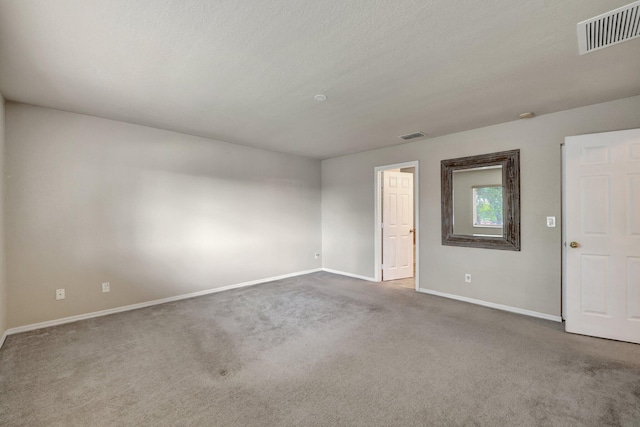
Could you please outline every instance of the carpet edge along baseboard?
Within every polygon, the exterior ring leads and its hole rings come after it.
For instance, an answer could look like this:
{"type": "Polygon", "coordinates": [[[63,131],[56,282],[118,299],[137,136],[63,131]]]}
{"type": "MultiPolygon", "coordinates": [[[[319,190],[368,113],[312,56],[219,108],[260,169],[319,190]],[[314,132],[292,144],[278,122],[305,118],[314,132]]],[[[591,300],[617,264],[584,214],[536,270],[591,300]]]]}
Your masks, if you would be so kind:
{"type": "Polygon", "coordinates": [[[490,302],[442,292],[421,288],[417,292],[443,297],[491,308],[532,317],[544,319],[557,322],[562,322],[561,316],[552,315],[535,311],[490,302]]]}
{"type": "Polygon", "coordinates": [[[317,268],[276,276],[244,282],[175,296],[164,298],[133,304],[93,312],[70,316],[57,319],[10,328],[4,333],[2,340],[0,340],[0,349],[4,341],[4,338],[9,335],[41,329],[79,321],[118,313],[152,306],[206,295],[249,286],[271,282],[288,278],[312,273],[322,271],[322,268],[317,268]]]}

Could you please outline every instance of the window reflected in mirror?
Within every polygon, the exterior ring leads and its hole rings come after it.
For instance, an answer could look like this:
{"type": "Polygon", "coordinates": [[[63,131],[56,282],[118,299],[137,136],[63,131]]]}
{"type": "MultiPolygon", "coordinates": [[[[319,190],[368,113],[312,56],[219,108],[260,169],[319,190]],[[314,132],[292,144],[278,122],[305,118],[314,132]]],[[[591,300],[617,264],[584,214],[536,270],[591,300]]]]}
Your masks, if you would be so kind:
{"type": "Polygon", "coordinates": [[[473,226],[477,228],[497,228],[502,229],[503,223],[503,213],[502,209],[503,199],[502,201],[503,194],[501,186],[483,186],[473,188],[473,206],[474,210],[473,215],[473,226]]]}

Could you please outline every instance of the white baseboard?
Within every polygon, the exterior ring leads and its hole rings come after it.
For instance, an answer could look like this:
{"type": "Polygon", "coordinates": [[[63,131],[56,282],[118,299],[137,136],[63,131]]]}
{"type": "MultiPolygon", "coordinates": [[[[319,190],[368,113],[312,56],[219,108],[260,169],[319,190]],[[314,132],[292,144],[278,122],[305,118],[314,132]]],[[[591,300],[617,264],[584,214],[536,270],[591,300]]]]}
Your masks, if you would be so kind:
{"type": "Polygon", "coordinates": [[[322,268],[321,270],[326,272],[350,277],[368,281],[377,282],[378,282],[375,278],[354,274],[336,270],[326,268],[322,268]]]}
{"type": "Polygon", "coordinates": [[[8,336],[8,332],[6,331],[5,331],[0,339],[0,349],[1,349],[5,341],[7,336],[8,336]]]}
{"type": "Polygon", "coordinates": [[[176,301],[220,292],[274,281],[307,274],[321,271],[321,268],[303,271],[265,278],[206,290],[170,297],[129,305],[78,315],[32,324],[11,328],[7,330],[3,336],[3,342],[5,336],[64,324],[113,314],[176,301]]]}
{"type": "Polygon", "coordinates": [[[451,294],[420,288],[418,292],[424,293],[457,300],[466,302],[487,307],[505,311],[529,316],[558,322],[562,322],[561,317],[515,307],[499,304],[451,294]]]}

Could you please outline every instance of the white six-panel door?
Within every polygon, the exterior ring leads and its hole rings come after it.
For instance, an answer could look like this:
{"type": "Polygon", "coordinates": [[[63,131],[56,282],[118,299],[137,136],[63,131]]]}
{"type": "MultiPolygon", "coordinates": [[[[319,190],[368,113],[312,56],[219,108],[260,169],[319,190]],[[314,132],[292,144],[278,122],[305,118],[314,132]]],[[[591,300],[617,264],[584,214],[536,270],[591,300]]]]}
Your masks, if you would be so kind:
{"type": "Polygon", "coordinates": [[[383,171],[383,228],[382,232],[383,240],[383,281],[413,277],[414,254],[413,247],[413,174],[409,173],[383,171]]]}
{"type": "Polygon", "coordinates": [[[640,343],[640,129],[569,137],[565,138],[566,162],[565,170],[566,232],[566,331],[576,333],[625,341],[640,343]]]}

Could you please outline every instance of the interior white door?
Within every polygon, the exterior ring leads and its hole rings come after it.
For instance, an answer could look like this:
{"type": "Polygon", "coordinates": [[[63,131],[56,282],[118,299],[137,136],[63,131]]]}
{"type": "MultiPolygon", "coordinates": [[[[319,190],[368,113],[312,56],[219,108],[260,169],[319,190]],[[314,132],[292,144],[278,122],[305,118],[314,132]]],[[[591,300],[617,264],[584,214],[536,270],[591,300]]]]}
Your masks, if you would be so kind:
{"type": "Polygon", "coordinates": [[[383,216],[382,220],[383,252],[383,281],[413,277],[414,254],[413,249],[414,240],[413,233],[413,174],[409,173],[383,171],[383,216]]]}
{"type": "Polygon", "coordinates": [[[566,281],[567,309],[565,327],[567,332],[640,343],[640,129],[568,137],[565,139],[566,161],[565,177],[566,229],[566,281]]]}

